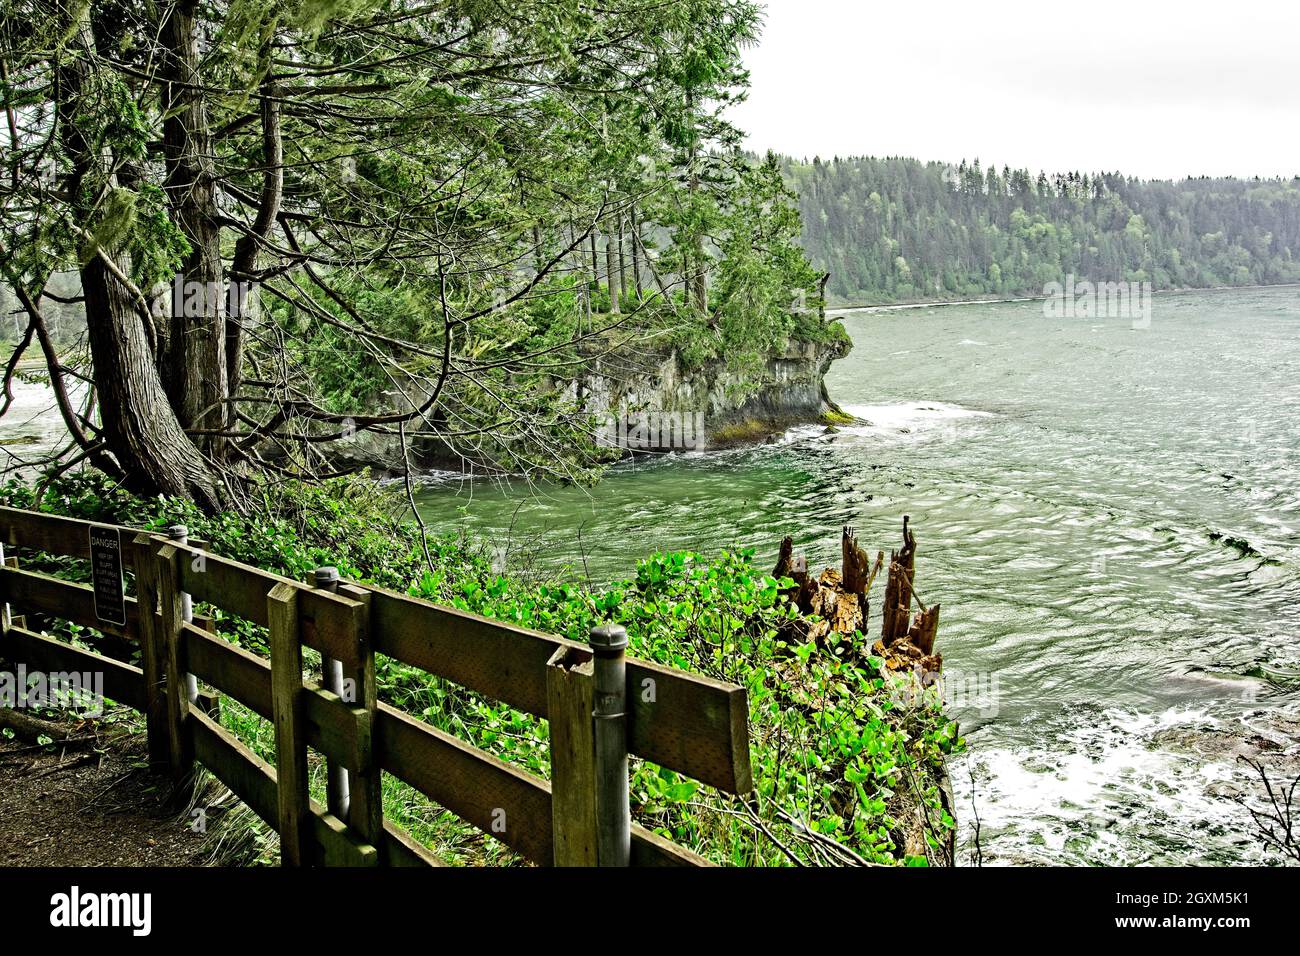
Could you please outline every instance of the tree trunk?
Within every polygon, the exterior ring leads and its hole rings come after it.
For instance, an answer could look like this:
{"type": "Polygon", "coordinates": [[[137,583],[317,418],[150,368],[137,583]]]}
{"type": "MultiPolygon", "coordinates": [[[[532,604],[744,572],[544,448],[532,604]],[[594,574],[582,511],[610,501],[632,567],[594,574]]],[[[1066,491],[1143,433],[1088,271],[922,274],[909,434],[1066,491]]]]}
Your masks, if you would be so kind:
{"type": "Polygon", "coordinates": [[[179,424],[165,393],[133,299],[97,257],[81,269],[90,348],[105,437],[110,450],[128,477],[128,483],[136,492],[165,494],[191,498],[207,509],[215,510],[221,506],[219,483],[179,424]]]}
{"type": "MultiPolygon", "coordinates": [[[[161,38],[168,55],[163,71],[167,81],[162,92],[164,157],[166,168],[165,188],[178,225],[192,249],[182,267],[182,302],[173,297],[170,349],[163,366],[168,394],[183,429],[219,431],[224,423],[228,380],[226,364],[225,297],[220,250],[220,231],[212,165],[213,153],[201,73],[196,0],[177,0],[164,24],[161,38]]],[[[214,435],[199,436],[198,445],[206,451],[222,444],[214,435]]]]}
{"type": "MultiPolygon", "coordinates": [[[[705,276],[705,253],[703,236],[695,236],[691,255],[684,264],[688,297],[702,315],[707,313],[707,280],[705,276]]],[[[697,141],[693,136],[688,153],[688,190],[693,201],[700,190],[697,141]]],[[[693,115],[695,107],[694,95],[688,96],[688,108],[693,115]]]]}
{"type": "MultiPolygon", "coordinates": [[[[579,318],[578,333],[582,334],[584,328],[590,329],[592,324],[592,306],[590,284],[584,281],[578,290],[581,300],[582,314],[579,318]]],[[[575,276],[581,281],[585,271],[584,258],[581,246],[575,236],[575,230],[571,225],[568,231],[575,276]]]]}
{"type": "Polygon", "coordinates": [[[694,271],[692,278],[693,295],[695,307],[702,315],[708,312],[708,281],[706,271],[707,254],[704,249],[703,239],[698,239],[696,245],[693,267],[694,271]]]}
{"type": "MultiPolygon", "coordinates": [[[[261,104],[264,171],[262,189],[257,213],[249,235],[241,236],[235,248],[231,269],[232,291],[225,326],[225,355],[228,394],[232,400],[223,409],[224,431],[233,431],[235,424],[235,399],[242,380],[243,346],[244,329],[256,322],[259,312],[260,300],[252,284],[257,266],[260,241],[269,236],[278,218],[283,190],[283,151],[278,94],[273,81],[268,77],[261,83],[261,104]]],[[[230,447],[223,441],[217,445],[218,450],[230,447]]]]}
{"type": "MultiPolygon", "coordinates": [[[[220,484],[181,427],[164,391],[140,310],[142,306],[99,255],[92,255],[80,269],[89,345],[105,443],[121,468],[132,491],[189,497],[210,510],[220,507],[220,484]]],[[[68,194],[78,198],[73,219],[87,229],[93,224],[93,191],[86,179],[102,181],[108,174],[105,155],[83,133],[77,107],[90,78],[90,57],[73,54],[58,65],[58,108],[63,148],[69,164],[68,194]]],[[[78,42],[89,51],[95,47],[86,13],[82,13],[78,42]]],[[[123,275],[130,274],[130,260],[120,256],[114,261],[123,275]]]]}
{"type": "Polygon", "coordinates": [[[624,244],[624,234],[625,218],[621,213],[618,218],[617,239],[618,267],[620,298],[626,300],[628,289],[626,256],[624,244]]]}
{"type": "Polygon", "coordinates": [[[639,226],[636,214],[636,209],[634,205],[630,211],[629,227],[631,235],[631,254],[633,278],[636,297],[638,304],[643,300],[643,292],[641,275],[639,241],[639,226]]]}
{"type": "Polygon", "coordinates": [[[605,250],[607,283],[609,295],[609,312],[614,315],[620,314],[619,293],[619,285],[617,277],[617,268],[616,233],[613,229],[606,233],[606,243],[605,250]]]}

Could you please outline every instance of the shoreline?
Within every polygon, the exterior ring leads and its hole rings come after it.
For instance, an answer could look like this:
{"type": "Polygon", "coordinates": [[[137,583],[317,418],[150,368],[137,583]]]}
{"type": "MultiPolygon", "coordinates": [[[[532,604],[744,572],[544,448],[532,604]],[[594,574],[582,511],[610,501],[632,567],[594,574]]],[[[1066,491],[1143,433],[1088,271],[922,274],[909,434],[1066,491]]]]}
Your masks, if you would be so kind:
{"type": "MultiPolygon", "coordinates": [[[[1001,304],[1044,300],[1045,295],[1021,295],[1023,296],[990,298],[926,300],[913,302],[869,305],[850,305],[826,308],[826,314],[869,313],[910,309],[986,304],[1001,304]]],[[[1229,291],[1240,292],[1279,289],[1300,289],[1300,282],[1235,286],[1186,287],[1152,290],[1152,295],[1161,295],[1229,291]]]]}

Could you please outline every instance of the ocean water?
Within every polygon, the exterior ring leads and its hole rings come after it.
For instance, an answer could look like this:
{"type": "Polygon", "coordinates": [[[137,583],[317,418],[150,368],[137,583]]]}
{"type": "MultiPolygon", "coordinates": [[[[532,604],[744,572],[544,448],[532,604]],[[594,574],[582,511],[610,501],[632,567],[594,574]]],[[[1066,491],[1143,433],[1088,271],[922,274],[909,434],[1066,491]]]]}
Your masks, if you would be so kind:
{"type": "Polygon", "coordinates": [[[837,563],[840,527],[850,523],[868,550],[897,547],[902,514],[909,514],[918,538],[917,593],[943,608],[938,643],[970,753],[953,764],[964,860],[978,849],[984,863],[1104,864],[1255,863],[1265,859],[1239,798],[1254,788],[1241,754],[1296,752],[1300,729],[1300,601],[1300,289],[1281,288],[1156,295],[1149,328],[1135,329],[1127,319],[1047,319],[1036,301],[849,313],[843,318],[856,346],[827,376],[831,396],[863,423],[838,429],[798,428],[770,445],[728,452],[667,455],[620,466],[594,490],[443,481],[422,490],[420,509],[434,527],[466,527],[486,535],[513,559],[602,581],[633,574],[636,559],[658,549],[755,546],[766,564],[786,533],[817,567],[837,563]]]}

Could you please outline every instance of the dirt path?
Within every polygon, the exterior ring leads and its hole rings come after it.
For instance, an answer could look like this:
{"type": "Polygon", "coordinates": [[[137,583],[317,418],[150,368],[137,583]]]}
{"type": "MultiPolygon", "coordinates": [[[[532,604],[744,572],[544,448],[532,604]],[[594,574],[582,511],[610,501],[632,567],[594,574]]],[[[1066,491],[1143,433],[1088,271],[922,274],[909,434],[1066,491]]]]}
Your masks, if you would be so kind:
{"type": "Polygon", "coordinates": [[[43,747],[0,737],[0,866],[200,866],[200,836],[192,832],[177,809],[165,806],[170,787],[165,779],[150,774],[145,766],[144,740],[140,737],[104,737],[94,748],[63,749],[58,745],[43,747]]]}

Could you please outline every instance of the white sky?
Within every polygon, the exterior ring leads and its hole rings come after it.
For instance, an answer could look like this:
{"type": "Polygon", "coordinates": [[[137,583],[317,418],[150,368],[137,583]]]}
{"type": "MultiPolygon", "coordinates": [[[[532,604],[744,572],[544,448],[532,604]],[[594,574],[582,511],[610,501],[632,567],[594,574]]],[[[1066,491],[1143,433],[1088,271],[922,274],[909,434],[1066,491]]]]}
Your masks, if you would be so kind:
{"type": "Polygon", "coordinates": [[[1146,178],[1178,178],[1188,175],[1300,175],[1300,0],[1183,0],[1038,0],[770,0],[761,44],[745,53],[753,78],[749,99],[731,112],[753,150],[773,149],[796,156],[895,155],[955,162],[965,158],[1052,171],[1117,171],[1146,178]]]}

